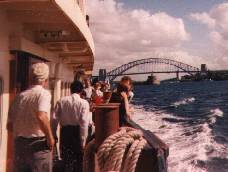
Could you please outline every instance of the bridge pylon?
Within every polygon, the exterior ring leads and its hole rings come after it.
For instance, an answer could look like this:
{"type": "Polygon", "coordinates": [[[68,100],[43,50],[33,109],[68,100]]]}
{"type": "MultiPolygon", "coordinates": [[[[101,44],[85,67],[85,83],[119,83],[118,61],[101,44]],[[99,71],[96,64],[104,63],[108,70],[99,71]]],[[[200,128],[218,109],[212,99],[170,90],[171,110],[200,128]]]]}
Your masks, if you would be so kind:
{"type": "Polygon", "coordinates": [[[179,69],[176,73],[176,80],[179,81],[180,80],[179,71],[179,69]]]}
{"type": "Polygon", "coordinates": [[[99,81],[105,81],[107,76],[107,74],[106,69],[99,69],[99,78],[98,76],[99,81]]]}
{"type": "Polygon", "coordinates": [[[207,70],[207,65],[205,64],[201,64],[200,74],[203,75],[207,75],[208,69],[207,70]]]}

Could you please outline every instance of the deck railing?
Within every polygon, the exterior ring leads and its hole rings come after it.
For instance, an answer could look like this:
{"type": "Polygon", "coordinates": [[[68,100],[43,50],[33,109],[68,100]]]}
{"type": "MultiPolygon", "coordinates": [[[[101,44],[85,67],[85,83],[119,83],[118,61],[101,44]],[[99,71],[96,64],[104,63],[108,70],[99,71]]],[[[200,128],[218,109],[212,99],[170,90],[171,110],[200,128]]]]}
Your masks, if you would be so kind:
{"type": "Polygon", "coordinates": [[[157,157],[157,158],[154,162],[155,166],[156,164],[155,171],[162,172],[167,172],[168,167],[167,158],[169,154],[169,149],[168,145],[167,145],[158,137],[155,134],[148,130],[146,130],[137,124],[133,121],[132,120],[128,120],[127,123],[127,125],[136,129],[138,129],[142,131],[145,139],[146,139],[149,145],[154,151],[157,157]]]}

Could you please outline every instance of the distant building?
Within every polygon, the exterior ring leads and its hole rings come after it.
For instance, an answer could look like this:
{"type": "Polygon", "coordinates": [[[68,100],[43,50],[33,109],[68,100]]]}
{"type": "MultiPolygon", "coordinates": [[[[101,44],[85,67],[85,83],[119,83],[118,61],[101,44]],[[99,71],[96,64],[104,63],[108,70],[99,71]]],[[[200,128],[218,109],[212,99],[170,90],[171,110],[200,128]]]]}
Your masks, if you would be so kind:
{"type": "Polygon", "coordinates": [[[206,75],[208,70],[207,71],[207,67],[206,64],[201,64],[201,72],[200,70],[201,75],[206,75]]]}

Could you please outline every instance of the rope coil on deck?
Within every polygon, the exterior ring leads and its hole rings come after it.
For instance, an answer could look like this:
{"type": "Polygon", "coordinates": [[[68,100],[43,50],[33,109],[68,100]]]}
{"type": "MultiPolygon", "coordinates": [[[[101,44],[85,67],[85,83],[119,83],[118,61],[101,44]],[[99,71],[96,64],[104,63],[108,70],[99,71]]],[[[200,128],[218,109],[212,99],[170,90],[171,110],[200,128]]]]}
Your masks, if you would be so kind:
{"type": "MultiPolygon", "coordinates": [[[[143,133],[140,131],[133,128],[127,127],[122,127],[118,132],[108,137],[98,149],[97,155],[98,159],[99,167],[101,172],[113,171],[128,172],[134,172],[138,161],[138,159],[142,150],[147,143],[147,142],[143,137],[143,133]]],[[[84,172],[89,172],[88,169],[89,164],[91,167],[91,156],[94,156],[95,152],[94,151],[91,147],[95,147],[94,145],[94,141],[92,141],[87,147],[85,152],[84,159],[84,172]]]]}

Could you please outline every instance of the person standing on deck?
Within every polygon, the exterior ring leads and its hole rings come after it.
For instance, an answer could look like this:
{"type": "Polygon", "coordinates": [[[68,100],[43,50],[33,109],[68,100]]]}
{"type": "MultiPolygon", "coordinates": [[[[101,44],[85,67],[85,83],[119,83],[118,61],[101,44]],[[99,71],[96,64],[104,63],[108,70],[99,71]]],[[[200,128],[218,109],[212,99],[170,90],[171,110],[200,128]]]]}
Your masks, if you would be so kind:
{"type": "Polygon", "coordinates": [[[13,131],[14,139],[15,152],[14,159],[14,171],[17,172],[33,171],[40,172],[52,172],[52,157],[51,152],[53,148],[54,144],[54,138],[52,134],[50,124],[50,120],[51,94],[45,88],[47,84],[49,75],[49,70],[48,66],[44,63],[35,63],[31,68],[30,82],[32,85],[30,88],[16,96],[16,97],[10,107],[8,116],[8,120],[7,129],[13,131]]]}
{"type": "Polygon", "coordinates": [[[89,103],[85,100],[80,97],[83,90],[83,84],[78,81],[74,81],[71,85],[71,96],[64,97],[57,102],[55,108],[55,112],[52,118],[52,123],[53,133],[57,139],[56,132],[58,124],[59,122],[61,128],[60,141],[60,145],[61,157],[64,163],[65,167],[64,171],[71,172],[82,172],[83,150],[85,148],[86,140],[88,133],[88,126],[91,119],[89,111],[89,103]]]}
{"type": "MultiPolygon", "coordinates": [[[[84,81],[85,86],[83,91],[84,95],[84,99],[87,100],[90,105],[90,111],[89,113],[90,119],[88,131],[87,143],[93,139],[94,132],[95,128],[93,121],[92,108],[93,110],[92,96],[94,89],[91,85],[91,83],[90,78],[87,77],[84,81]]],[[[83,98],[82,95],[81,97],[83,98]]]]}
{"type": "Polygon", "coordinates": [[[89,79],[90,78],[87,78],[84,80],[85,86],[84,90],[85,94],[85,99],[89,101],[90,103],[91,99],[93,92],[93,86],[92,88],[91,83],[89,79]]]}
{"type": "Polygon", "coordinates": [[[110,87],[109,84],[104,82],[104,83],[101,84],[101,90],[103,93],[109,91],[110,87]]]}
{"type": "Polygon", "coordinates": [[[92,95],[91,99],[92,97],[92,102],[96,104],[98,104],[102,103],[103,93],[101,90],[101,84],[102,83],[98,82],[96,84],[95,82],[94,89],[92,95]]]}
{"type": "Polygon", "coordinates": [[[103,97],[103,92],[101,90],[101,83],[99,82],[97,82],[94,87],[94,93],[96,96],[103,97]]]}

